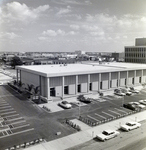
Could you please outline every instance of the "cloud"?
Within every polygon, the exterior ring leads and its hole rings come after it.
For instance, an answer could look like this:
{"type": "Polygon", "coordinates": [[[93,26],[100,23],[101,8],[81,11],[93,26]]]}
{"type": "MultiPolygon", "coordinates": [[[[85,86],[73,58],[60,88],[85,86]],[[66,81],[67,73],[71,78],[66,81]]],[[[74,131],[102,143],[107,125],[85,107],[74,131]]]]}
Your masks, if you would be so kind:
{"type": "Polygon", "coordinates": [[[75,30],[79,30],[80,28],[80,26],[78,25],[73,24],[69,26],[71,27],[70,28],[74,29],[75,30]]]}
{"type": "Polygon", "coordinates": [[[19,37],[21,36],[19,36],[13,32],[1,32],[0,34],[0,38],[5,39],[14,39],[19,37]]]}
{"type": "Polygon", "coordinates": [[[96,25],[91,25],[93,26],[89,25],[82,25],[82,28],[87,31],[98,31],[100,28],[96,25]]]}
{"type": "Polygon", "coordinates": [[[61,8],[57,13],[57,15],[61,15],[70,13],[71,11],[71,7],[69,6],[66,7],[68,8],[61,8]]]}
{"type": "Polygon", "coordinates": [[[61,36],[65,35],[65,31],[64,31],[60,29],[56,31],[55,30],[51,30],[43,31],[42,35],[47,36],[54,36],[54,37],[58,35],[63,35],[61,36]]]}
{"type": "Polygon", "coordinates": [[[104,32],[102,31],[98,32],[90,32],[90,35],[95,36],[103,36],[104,34],[104,32]]]}
{"type": "Polygon", "coordinates": [[[18,2],[10,2],[12,3],[7,3],[6,6],[3,7],[0,12],[2,15],[3,20],[7,21],[5,22],[9,22],[13,21],[13,22],[17,21],[25,23],[29,23],[31,21],[36,19],[40,16],[42,12],[47,11],[45,10],[49,9],[49,5],[40,6],[34,9],[29,7],[25,4],[24,3],[22,4],[18,2]]]}
{"type": "Polygon", "coordinates": [[[71,35],[75,35],[79,33],[74,31],[70,31],[66,34],[71,35]]]}

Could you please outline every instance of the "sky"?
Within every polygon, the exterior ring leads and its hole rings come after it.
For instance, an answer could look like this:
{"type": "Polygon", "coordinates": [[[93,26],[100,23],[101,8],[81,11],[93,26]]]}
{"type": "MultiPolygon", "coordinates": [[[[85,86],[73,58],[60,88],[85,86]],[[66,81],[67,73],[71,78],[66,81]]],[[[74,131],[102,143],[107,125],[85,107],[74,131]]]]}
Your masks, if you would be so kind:
{"type": "Polygon", "coordinates": [[[15,0],[0,0],[0,51],[23,52],[73,52],[79,50],[89,52],[124,52],[124,46],[131,46],[135,45],[135,38],[141,38],[146,37],[146,0],[15,0]]]}

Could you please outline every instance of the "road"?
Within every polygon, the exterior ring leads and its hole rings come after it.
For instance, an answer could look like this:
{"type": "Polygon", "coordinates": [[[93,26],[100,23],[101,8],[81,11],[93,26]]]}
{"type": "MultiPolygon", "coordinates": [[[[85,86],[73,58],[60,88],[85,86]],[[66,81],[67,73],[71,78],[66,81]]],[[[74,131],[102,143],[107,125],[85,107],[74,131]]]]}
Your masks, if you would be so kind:
{"type": "Polygon", "coordinates": [[[146,146],[146,131],[145,133],[146,125],[146,121],[144,121],[140,123],[142,123],[142,126],[138,129],[133,130],[129,132],[120,131],[120,135],[117,137],[108,141],[102,142],[96,140],[92,140],[83,144],[79,146],[77,146],[73,148],[67,149],[70,150],[98,150],[96,149],[101,150],[143,150],[146,146]]]}

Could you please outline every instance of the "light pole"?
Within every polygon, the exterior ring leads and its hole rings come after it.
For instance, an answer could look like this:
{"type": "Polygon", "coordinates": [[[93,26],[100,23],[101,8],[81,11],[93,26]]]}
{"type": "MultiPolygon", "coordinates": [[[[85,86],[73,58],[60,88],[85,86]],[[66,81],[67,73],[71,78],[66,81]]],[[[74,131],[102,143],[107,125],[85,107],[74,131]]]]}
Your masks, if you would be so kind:
{"type": "Polygon", "coordinates": [[[80,105],[81,103],[79,101],[79,118],[80,116],[80,105]]]}
{"type": "Polygon", "coordinates": [[[123,106],[125,99],[124,101],[125,96],[123,96],[122,101],[122,108],[123,106]]]}

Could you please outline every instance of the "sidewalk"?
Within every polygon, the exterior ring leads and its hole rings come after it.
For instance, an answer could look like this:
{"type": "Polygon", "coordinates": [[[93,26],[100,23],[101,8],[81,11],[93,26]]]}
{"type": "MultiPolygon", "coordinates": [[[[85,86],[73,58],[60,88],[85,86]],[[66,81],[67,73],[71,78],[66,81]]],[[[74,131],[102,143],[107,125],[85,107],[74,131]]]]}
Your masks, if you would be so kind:
{"type": "Polygon", "coordinates": [[[115,120],[104,124],[99,125],[95,127],[89,127],[89,129],[75,133],[65,137],[51,141],[50,141],[46,143],[42,143],[42,144],[27,148],[25,149],[28,150],[63,150],[76,146],[80,144],[82,144],[88,141],[93,139],[96,135],[100,133],[105,129],[111,129],[115,130],[119,129],[120,125],[124,124],[128,121],[135,121],[139,122],[146,119],[146,111],[145,111],[134,114],[126,117],[115,120]]]}

